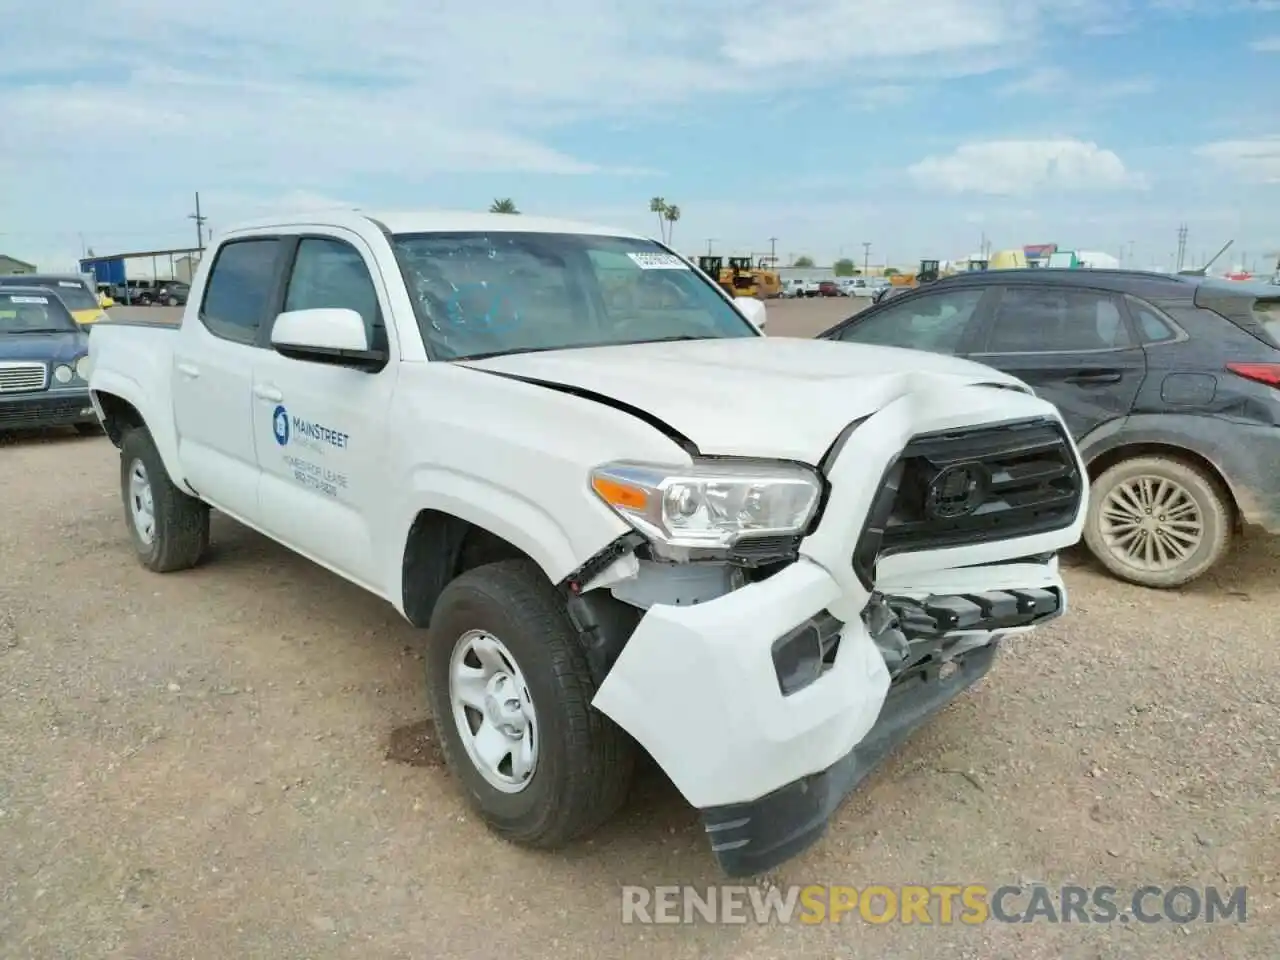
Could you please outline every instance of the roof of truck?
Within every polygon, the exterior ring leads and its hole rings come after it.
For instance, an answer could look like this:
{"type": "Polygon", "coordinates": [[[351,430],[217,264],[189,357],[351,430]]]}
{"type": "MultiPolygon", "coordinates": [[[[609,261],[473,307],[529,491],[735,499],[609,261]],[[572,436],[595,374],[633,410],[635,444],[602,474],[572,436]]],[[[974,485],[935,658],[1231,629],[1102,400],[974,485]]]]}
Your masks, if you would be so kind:
{"type": "Polygon", "coordinates": [[[228,233],[277,227],[306,225],[361,226],[371,221],[391,234],[454,232],[509,232],[570,233],[635,238],[642,236],[629,230],[573,221],[522,215],[439,210],[405,211],[376,211],[351,208],[335,208],[291,213],[256,218],[236,223],[227,228],[228,233]]]}

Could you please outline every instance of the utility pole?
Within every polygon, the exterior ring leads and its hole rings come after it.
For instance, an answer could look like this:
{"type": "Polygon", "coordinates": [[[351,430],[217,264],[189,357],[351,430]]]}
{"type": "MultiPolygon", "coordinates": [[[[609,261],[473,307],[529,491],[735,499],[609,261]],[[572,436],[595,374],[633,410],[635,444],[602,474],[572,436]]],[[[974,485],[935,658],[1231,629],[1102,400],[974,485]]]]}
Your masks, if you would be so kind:
{"type": "Polygon", "coordinates": [[[864,278],[868,274],[869,268],[869,251],[871,247],[871,242],[863,242],[862,245],[864,249],[864,261],[863,274],[864,278]]]}
{"type": "Polygon", "coordinates": [[[1128,243],[1129,251],[1129,264],[1131,268],[1135,268],[1135,241],[1129,239],[1128,243]]]}
{"type": "Polygon", "coordinates": [[[770,247],[770,264],[771,268],[777,268],[776,247],[777,237],[769,237],[770,247]]]}
{"type": "Polygon", "coordinates": [[[195,192],[195,212],[189,215],[189,219],[195,220],[197,234],[198,250],[203,254],[204,244],[204,231],[203,226],[207,219],[201,213],[199,192],[195,192]]]}
{"type": "Polygon", "coordinates": [[[716,238],[707,238],[707,255],[710,256],[712,255],[712,246],[716,238]]]}
{"type": "Polygon", "coordinates": [[[1187,241],[1188,229],[1185,224],[1181,224],[1178,229],[1178,244],[1177,248],[1175,272],[1182,271],[1185,262],[1186,246],[1187,241]]]}

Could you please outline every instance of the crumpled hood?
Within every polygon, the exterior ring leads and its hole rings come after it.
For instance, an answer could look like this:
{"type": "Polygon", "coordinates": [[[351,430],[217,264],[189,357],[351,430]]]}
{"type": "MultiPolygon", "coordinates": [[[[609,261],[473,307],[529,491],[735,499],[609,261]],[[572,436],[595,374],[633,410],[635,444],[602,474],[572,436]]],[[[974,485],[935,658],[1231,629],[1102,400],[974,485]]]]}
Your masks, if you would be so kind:
{"type": "Polygon", "coordinates": [[[36,361],[70,363],[88,352],[88,334],[79,330],[53,333],[26,333],[16,334],[0,333],[0,361],[36,361]]]}
{"type": "Polygon", "coordinates": [[[461,366],[592,391],[648,412],[693,441],[707,455],[776,457],[816,464],[848,423],[873,413],[905,394],[921,391],[942,391],[964,385],[989,384],[1022,388],[1019,380],[977,363],[919,351],[801,339],[760,337],[613,346],[519,354],[462,362],[461,366]]]}

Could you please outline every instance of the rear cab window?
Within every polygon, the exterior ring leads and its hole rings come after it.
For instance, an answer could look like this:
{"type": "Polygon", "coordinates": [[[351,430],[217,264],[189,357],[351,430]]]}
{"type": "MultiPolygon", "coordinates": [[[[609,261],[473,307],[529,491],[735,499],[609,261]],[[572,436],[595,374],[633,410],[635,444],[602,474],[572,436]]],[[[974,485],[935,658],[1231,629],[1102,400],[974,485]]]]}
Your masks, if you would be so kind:
{"type": "Polygon", "coordinates": [[[254,237],[226,242],[218,251],[205,287],[199,316],[206,328],[217,337],[247,344],[254,344],[266,320],[276,294],[277,264],[282,244],[276,237],[254,237]]]}

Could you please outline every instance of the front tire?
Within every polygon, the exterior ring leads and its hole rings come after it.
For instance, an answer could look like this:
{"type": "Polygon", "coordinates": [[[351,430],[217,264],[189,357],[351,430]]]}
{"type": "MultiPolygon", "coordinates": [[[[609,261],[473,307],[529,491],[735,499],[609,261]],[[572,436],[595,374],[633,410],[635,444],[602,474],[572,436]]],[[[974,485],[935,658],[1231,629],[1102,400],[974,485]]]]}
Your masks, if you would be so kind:
{"type": "Polygon", "coordinates": [[[1083,540],[1091,552],[1116,578],[1158,590],[1179,587],[1200,577],[1221,560],[1230,547],[1234,517],[1230,498],[1217,479],[1202,469],[1178,460],[1157,456],[1140,456],[1113,465],[1093,482],[1083,540]]]}
{"type": "Polygon", "coordinates": [[[446,762],[461,784],[469,803],[497,834],[525,846],[554,850],[590,833],[607,821],[625,801],[634,773],[636,746],[627,734],[591,705],[596,689],[583,650],[559,595],[537,566],[528,560],[509,560],[477,567],[452,581],[441,594],[431,619],[426,660],[429,701],[446,762]]]}
{"type": "Polygon", "coordinates": [[[127,431],[121,442],[121,489],[126,521],[140,562],[153,572],[166,573],[192,568],[199,562],[209,543],[209,509],[205,504],[181,491],[170,478],[149,431],[140,427],[127,431]]]}

